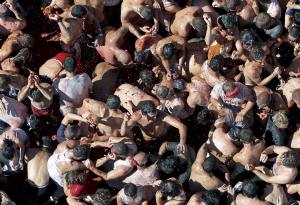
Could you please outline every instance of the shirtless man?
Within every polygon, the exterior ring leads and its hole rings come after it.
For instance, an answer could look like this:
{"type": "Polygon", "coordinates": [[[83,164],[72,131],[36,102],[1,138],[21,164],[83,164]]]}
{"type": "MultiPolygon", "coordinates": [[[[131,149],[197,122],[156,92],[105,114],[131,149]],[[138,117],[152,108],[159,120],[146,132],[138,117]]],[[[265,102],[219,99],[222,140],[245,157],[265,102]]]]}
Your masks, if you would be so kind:
{"type": "MultiPolygon", "coordinates": [[[[226,185],[217,177],[211,172],[214,170],[219,169],[224,172],[228,171],[229,170],[224,169],[225,165],[219,165],[217,161],[212,157],[206,158],[208,152],[207,151],[206,144],[203,144],[199,150],[197,154],[196,160],[194,162],[192,166],[192,170],[189,182],[189,187],[192,193],[203,191],[203,189],[208,190],[216,189],[226,185]]],[[[229,176],[227,173],[227,180],[229,176]]]]}
{"type": "Polygon", "coordinates": [[[6,1],[0,5],[0,21],[1,29],[0,34],[4,36],[8,36],[11,32],[12,33],[16,31],[19,31],[25,28],[27,24],[26,20],[25,19],[20,13],[17,9],[17,1],[6,1]],[[10,17],[10,12],[11,12],[15,15],[15,19],[14,17],[10,17]]]}
{"type": "Polygon", "coordinates": [[[159,23],[155,16],[155,14],[152,5],[153,4],[152,0],[125,0],[122,2],[121,9],[121,20],[122,26],[128,27],[129,31],[138,38],[141,38],[142,36],[141,32],[149,34],[153,34],[153,35],[157,33],[159,28],[159,23]],[[151,25],[151,21],[153,21],[153,25],[151,25]]]}
{"type": "Polygon", "coordinates": [[[61,9],[65,11],[69,9],[73,4],[73,2],[69,0],[52,0],[50,4],[46,7],[43,10],[44,15],[49,15],[55,13],[59,9],[61,9]]]}
{"type": "Polygon", "coordinates": [[[284,185],[272,184],[267,184],[267,185],[264,190],[264,194],[263,197],[265,201],[270,203],[273,204],[283,205],[288,204],[287,195],[285,190],[283,186],[284,185]]]}
{"type": "Polygon", "coordinates": [[[146,101],[152,101],[157,107],[159,104],[159,103],[157,99],[147,94],[141,90],[137,87],[130,84],[121,84],[116,90],[114,94],[115,95],[119,97],[121,102],[121,106],[126,109],[129,113],[133,113],[141,102],[146,101]]]}
{"type": "Polygon", "coordinates": [[[126,65],[130,63],[131,63],[132,59],[130,52],[124,48],[125,40],[126,40],[125,35],[127,35],[128,31],[128,27],[123,26],[118,29],[117,29],[110,27],[106,27],[104,28],[105,38],[105,42],[103,46],[98,45],[96,48],[97,51],[104,60],[104,61],[109,63],[113,65],[126,65]]]}
{"type": "Polygon", "coordinates": [[[208,205],[212,204],[217,205],[221,205],[222,203],[221,192],[218,190],[210,190],[202,192],[198,192],[191,196],[190,200],[188,201],[187,205],[195,205],[193,204],[202,205],[208,205]]]}
{"type": "Polygon", "coordinates": [[[271,170],[263,170],[259,167],[249,164],[245,166],[246,169],[251,171],[255,174],[262,180],[268,183],[277,184],[288,184],[293,183],[298,173],[297,167],[299,166],[298,156],[295,152],[291,151],[288,147],[272,145],[272,146],[267,147],[262,153],[260,159],[261,162],[265,163],[268,159],[268,155],[272,154],[274,153],[279,155],[276,157],[276,161],[274,164],[272,168],[272,172],[271,170]]]}
{"type": "Polygon", "coordinates": [[[184,151],[186,142],[187,127],[181,122],[167,114],[157,110],[154,103],[152,101],[146,100],[147,101],[142,101],[138,107],[140,109],[128,116],[128,119],[124,119],[126,126],[130,129],[137,125],[142,130],[144,140],[149,141],[154,140],[157,138],[164,136],[167,130],[167,127],[170,126],[174,127],[178,129],[179,133],[180,140],[177,146],[179,150],[184,151]]]}
{"type": "Polygon", "coordinates": [[[51,118],[51,107],[53,100],[54,91],[52,86],[47,83],[41,83],[39,77],[33,73],[30,73],[29,78],[28,76],[28,81],[27,85],[23,87],[21,91],[18,94],[18,100],[19,102],[23,101],[27,96],[31,102],[31,109],[33,113],[37,116],[50,116],[51,118]]]}
{"type": "Polygon", "coordinates": [[[60,110],[64,116],[67,112],[72,112],[73,109],[81,106],[84,99],[88,97],[90,92],[92,91],[92,82],[89,76],[85,73],[80,74],[76,75],[75,72],[75,60],[72,58],[66,58],[64,62],[64,73],[66,77],[60,79],[56,79],[53,83],[53,86],[58,94],[59,94],[60,104],[60,110]]]}
{"type": "Polygon", "coordinates": [[[24,34],[23,32],[19,31],[14,31],[9,35],[2,45],[0,51],[0,62],[4,61],[7,58],[13,53],[23,48],[30,48],[34,46],[34,38],[29,34],[24,34]]]}
{"type": "Polygon", "coordinates": [[[186,194],[182,186],[175,178],[173,178],[166,180],[162,181],[160,180],[154,183],[154,186],[158,185],[159,187],[155,195],[156,201],[156,205],[183,205],[185,204],[187,199],[186,194]]]}
{"type": "Polygon", "coordinates": [[[286,84],[283,87],[283,94],[285,97],[287,101],[288,107],[291,108],[295,103],[297,107],[300,108],[300,78],[291,78],[293,79],[288,80],[286,84]]]}
{"type": "Polygon", "coordinates": [[[1,93],[5,93],[6,96],[12,97],[16,97],[18,93],[26,84],[27,83],[27,79],[22,75],[17,73],[6,71],[0,70],[0,91],[1,93]]]}
{"type": "Polygon", "coordinates": [[[50,151],[52,147],[50,137],[46,136],[45,136],[43,137],[42,138],[42,148],[29,148],[26,152],[25,156],[25,160],[27,163],[27,170],[28,178],[27,176],[26,186],[27,186],[26,190],[31,190],[35,195],[40,196],[44,195],[48,189],[49,185],[49,179],[50,179],[47,168],[47,162],[50,156],[51,156],[51,152],[50,151]]]}
{"type": "Polygon", "coordinates": [[[184,38],[177,35],[174,35],[167,37],[160,40],[157,44],[156,48],[156,52],[160,59],[161,63],[168,73],[172,74],[173,79],[174,78],[178,78],[178,76],[184,65],[186,56],[186,41],[184,38]]]}
{"type": "Polygon", "coordinates": [[[118,192],[117,197],[117,205],[137,205],[135,204],[147,205],[150,200],[151,202],[151,198],[148,196],[151,195],[143,186],[137,186],[131,183],[130,183],[128,184],[127,184],[118,192]]]}

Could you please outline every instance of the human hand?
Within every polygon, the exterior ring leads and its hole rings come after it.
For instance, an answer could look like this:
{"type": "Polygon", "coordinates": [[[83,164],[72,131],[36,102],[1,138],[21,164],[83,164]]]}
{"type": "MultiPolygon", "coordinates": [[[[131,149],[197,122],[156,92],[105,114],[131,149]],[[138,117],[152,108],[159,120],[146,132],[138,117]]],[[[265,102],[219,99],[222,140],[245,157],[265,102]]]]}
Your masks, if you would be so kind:
{"type": "Polygon", "coordinates": [[[156,35],[159,29],[159,24],[155,24],[155,26],[154,24],[150,30],[150,34],[152,35],[156,35]]]}
{"type": "Polygon", "coordinates": [[[58,15],[56,14],[51,14],[50,16],[49,14],[49,19],[51,20],[58,21],[56,22],[61,21],[62,18],[58,15]]]}
{"type": "Polygon", "coordinates": [[[243,112],[239,112],[236,117],[235,120],[235,122],[242,122],[244,118],[244,113],[243,112]]]}
{"type": "Polygon", "coordinates": [[[251,171],[255,170],[255,166],[252,164],[247,164],[246,166],[245,164],[245,168],[247,171],[251,171]]]}
{"type": "Polygon", "coordinates": [[[88,159],[84,161],[83,160],[83,164],[90,170],[94,169],[95,167],[94,163],[89,159],[88,159]]]}
{"type": "Polygon", "coordinates": [[[180,152],[185,153],[186,148],[186,144],[181,142],[177,145],[177,148],[180,152]]]}
{"type": "Polygon", "coordinates": [[[140,30],[146,33],[151,33],[151,28],[148,26],[144,26],[140,28],[140,30]]]}
{"type": "Polygon", "coordinates": [[[268,155],[266,153],[262,152],[260,157],[260,161],[263,163],[266,163],[268,159],[268,155]]]}
{"type": "Polygon", "coordinates": [[[103,33],[99,33],[101,34],[98,34],[94,43],[95,47],[103,46],[105,42],[105,38],[103,33]]]}
{"type": "Polygon", "coordinates": [[[159,187],[162,182],[162,180],[157,180],[153,183],[153,187],[159,187]]]}
{"type": "Polygon", "coordinates": [[[278,67],[276,67],[273,72],[274,75],[277,76],[281,75],[282,72],[280,68],[278,67]]]}
{"type": "Polygon", "coordinates": [[[217,189],[221,192],[222,192],[222,193],[227,191],[228,190],[228,186],[225,184],[222,185],[222,186],[217,189]]]}
{"type": "Polygon", "coordinates": [[[234,50],[231,55],[231,58],[236,60],[237,59],[239,58],[238,51],[234,50]]]}
{"type": "Polygon", "coordinates": [[[116,154],[112,153],[108,153],[107,157],[106,155],[107,158],[112,160],[116,160],[117,157],[116,154]]]}
{"type": "Polygon", "coordinates": [[[212,26],[212,20],[210,16],[209,16],[206,12],[203,16],[204,21],[206,22],[207,26],[212,26]]]}
{"type": "Polygon", "coordinates": [[[214,1],[213,3],[212,1],[212,6],[215,8],[219,8],[223,6],[218,2],[214,1]]]}
{"type": "Polygon", "coordinates": [[[160,9],[162,9],[159,3],[157,3],[159,2],[155,0],[153,4],[153,8],[156,9],[162,10],[160,9]]]}

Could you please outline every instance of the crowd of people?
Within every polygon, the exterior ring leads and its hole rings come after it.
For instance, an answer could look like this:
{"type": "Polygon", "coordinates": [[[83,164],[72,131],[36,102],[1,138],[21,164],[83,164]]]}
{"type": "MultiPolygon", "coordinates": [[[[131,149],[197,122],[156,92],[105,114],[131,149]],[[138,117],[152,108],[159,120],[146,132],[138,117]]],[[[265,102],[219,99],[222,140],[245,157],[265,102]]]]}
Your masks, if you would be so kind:
{"type": "Polygon", "coordinates": [[[57,204],[82,205],[186,205],[300,205],[300,176],[298,172],[300,161],[300,3],[296,0],[84,0],[47,0],[41,1],[5,0],[0,5],[0,114],[0,205],[34,205],[57,204]]]}

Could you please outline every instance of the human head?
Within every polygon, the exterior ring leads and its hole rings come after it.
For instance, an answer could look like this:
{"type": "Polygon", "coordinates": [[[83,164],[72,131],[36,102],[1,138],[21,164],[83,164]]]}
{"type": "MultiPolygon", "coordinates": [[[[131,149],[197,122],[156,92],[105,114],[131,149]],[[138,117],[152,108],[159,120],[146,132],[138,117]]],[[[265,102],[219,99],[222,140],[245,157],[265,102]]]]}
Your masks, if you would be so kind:
{"type": "Polygon", "coordinates": [[[206,205],[221,205],[221,192],[219,190],[215,189],[213,190],[209,190],[204,192],[202,198],[202,199],[205,204],[206,205]]]}
{"type": "Polygon", "coordinates": [[[3,19],[10,17],[10,12],[8,8],[6,8],[8,7],[2,4],[0,4],[0,18],[4,18],[3,19]]]}
{"type": "Polygon", "coordinates": [[[235,84],[234,82],[230,82],[228,81],[224,83],[222,87],[222,88],[224,92],[227,97],[232,97],[236,96],[236,95],[238,92],[238,88],[235,84]]]}
{"type": "Polygon", "coordinates": [[[250,29],[245,29],[241,31],[240,36],[241,40],[243,44],[246,48],[252,48],[253,45],[255,41],[255,37],[253,33],[250,29]]]}
{"type": "Polygon", "coordinates": [[[182,90],[183,92],[186,87],[186,82],[182,79],[178,79],[174,81],[173,88],[177,91],[181,92],[182,90]]]}
{"type": "Polygon", "coordinates": [[[199,111],[196,117],[196,123],[199,125],[204,126],[208,124],[211,120],[210,117],[211,117],[209,109],[207,107],[203,107],[203,109],[199,111]]]}
{"type": "Polygon", "coordinates": [[[14,142],[8,139],[4,139],[2,151],[3,158],[4,157],[9,160],[12,160],[15,154],[14,142]]]}
{"type": "Polygon", "coordinates": [[[262,61],[264,57],[264,52],[263,48],[259,47],[256,48],[249,51],[249,56],[252,60],[257,61],[262,61]]]}
{"type": "Polygon", "coordinates": [[[226,15],[222,15],[221,18],[222,23],[225,29],[230,29],[234,27],[236,23],[236,16],[234,15],[228,14],[224,14],[226,15]]]}
{"type": "Polygon", "coordinates": [[[134,61],[138,64],[142,64],[146,59],[147,61],[148,54],[149,56],[150,51],[149,49],[145,49],[145,50],[138,51],[134,51],[134,61]]]}
{"type": "Polygon", "coordinates": [[[52,141],[50,137],[48,136],[43,136],[42,139],[42,147],[48,149],[49,151],[52,147],[52,141]]]}
{"type": "Polygon", "coordinates": [[[71,73],[74,73],[76,69],[76,63],[75,59],[71,57],[67,57],[66,59],[65,57],[64,64],[64,70],[71,73]]]}
{"type": "Polygon", "coordinates": [[[244,195],[250,198],[255,198],[257,195],[257,188],[258,190],[257,186],[253,181],[249,180],[245,180],[242,185],[242,191],[244,195]]]}
{"type": "Polygon", "coordinates": [[[42,95],[41,91],[36,88],[33,88],[30,93],[30,96],[34,102],[41,102],[41,101],[43,97],[43,93],[42,95]]]}
{"type": "Polygon", "coordinates": [[[225,0],[225,6],[228,11],[233,11],[237,10],[237,7],[241,5],[241,1],[239,0],[225,0]]]}
{"type": "Polygon", "coordinates": [[[224,63],[224,57],[221,55],[218,55],[214,56],[214,57],[210,59],[209,63],[209,67],[215,72],[219,72],[223,67],[224,63]]]}
{"type": "Polygon", "coordinates": [[[111,152],[117,155],[118,156],[127,156],[129,152],[127,145],[124,142],[120,141],[122,142],[114,143],[111,148],[111,152]]]}
{"type": "Polygon", "coordinates": [[[148,162],[148,155],[144,152],[141,152],[137,153],[134,157],[135,162],[136,160],[136,166],[138,167],[142,167],[146,166],[146,165],[148,162]]]}
{"type": "Polygon", "coordinates": [[[171,155],[160,159],[157,164],[159,172],[163,175],[165,175],[169,178],[170,176],[174,176],[174,174],[178,174],[178,171],[180,167],[180,159],[177,157],[173,155],[171,155]]]}
{"type": "Polygon", "coordinates": [[[300,165],[299,158],[299,154],[293,151],[289,151],[282,153],[280,156],[279,160],[282,165],[290,168],[295,168],[299,166],[300,165]]]}
{"type": "Polygon", "coordinates": [[[294,101],[298,108],[300,108],[300,89],[297,89],[293,91],[292,96],[292,100],[294,101]]]}
{"type": "Polygon", "coordinates": [[[298,40],[299,40],[300,36],[300,27],[296,25],[295,26],[291,26],[288,30],[288,38],[289,40],[294,42],[298,40]]]}
{"type": "Polygon", "coordinates": [[[73,17],[80,18],[84,18],[87,14],[87,10],[84,6],[78,5],[74,5],[76,6],[73,6],[71,10],[71,14],[73,17]]]}
{"type": "Polygon", "coordinates": [[[153,9],[149,6],[141,6],[140,10],[140,14],[145,20],[149,21],[153,19],[154,15],[153,9]]]}
{"type": "Polygon", "coordinates": [[[164,45],[162,50],[162,54],[163,58],[167,59],[171,59],[173,56],[175,52],[175,48],[173,44],[172,43],[168,43],[164,45]]]}
{"type": "Polygon", "coordinates": [[[168,97],[169,93],[169,89],[165,86],[160,85],[156,90],[156,96],[160,99],[166,99],[168,97]]]}
{"type": "Polygon", "coordinates": [[[40,121],[39,117],[33,114],[31,114],[27,119],[27,123],[30,128],[32,129],[36,129],[38,126],[40,122],[40,121]]]}
{"type": "Polygon", "coordinates": [[[191,25],[198,33],[201,37],[204,36],[205,36],[207,28],[207,25],[203,18],[204,17],[194,17],[192,20],[191,25]]]}
{"type": "Polygon", "coordinates": [[[259,109],[263,109],[267,107],[270,107],[271,99],[272,99],[270,94],[267,92],[264,92],[260,93],[257,97],[256,103],[259,109]]]}
{"type": "Polygon", "coordinates": [[[109,190],[109,189],[104,188],[100,188],[95,192],[96,193],[92,195],[93,205],[110,205],[111,203],[111,194],[109,190]]]}
{"type": "Polygon", "coordinates": [[[77,125],[68,125],[64,131],[65,138],[68,140],[78,140],[80,139],[79,134],[80,136],[80,127],[77,125]]]}
{"type": "Polygon", "coordinates": [[[157,112],[156,107],[153,101],[147,100],[146,101],[142,101],[139,105],[140,109],[142,113],[142,115],[151,116],[149,117],[153,116],[157,116],[156,115],[157,112]]]}
{"type": "Polygon", "coordinates": [[[176,183],[175,181],[170,180],[166,180],[161,182],[160,187],[159,189],[163,196],[163,197],[167,198],[168,196],[170,197],[174,197],[178,196],[180,192],[180,188],[179,187],[176,183]]]}
{"type": "Polygon", "coordinates": [[[294,16],[294,20],[296,23],[300,23],[300,11],[299,10],[295,10],[294,14],[293,18],[294,16]]]}
{"type": "Polygon", "coordinates": [[[211,156],[210,156],[208,157],[204,160],[204,161],[202,165],[204,170],[209,173],[211,172],[216,168],[217,162],[215,158],[211,156]]]}
{"type": "MultiPolygon", "coordinates": [[[[82,184],[86,182],[88,178],[88,175],[84,172],[81,170],[74,170],[66,172],[64,176],[65,178],[66,183],[67,185],[72,184],[82,184]]],[[[74,196],[73,193],[72,195],[74,196]]]]}
{"type": "Polygon", "coordinates": [[[27,48],[21,48],[23,49],[19,50],[18,54],[12,58],[12,62],[15,64],[22,65],[26,63],[29,59],[31,56],[30,50],[27,48]]]}
{"type": "Polygon", "coordinates": [[[243,128],[245,129],[241,129],[239,137],[241,141],[245,144],[249,144],[249,143],[253,142],[253,134],[251,130],[249,129],[243,128]]]}
{"type": "Polygon", "coordinates": [[[272,120],[276,126],[280,129],[284,129],[288,127],[289,123],[289,120],[287,116],[282,112],[279,111],[273,114],[275,115],[272,116],[272,120]]]}
{"type": "Polygon", "coordinates": [[[111,95],[107,98],[106,102],[106,106],[107,105],[109,109],[115,110],[119,109],[120,105],[121,102],[119,97],[115,95],[111,95]]]}
{"type": "Polygon", "coordinates": [[[90,152],[90,145],[86,144],[79,144],[81,145],[77,145],[73,150],[74,159],[78,161],[83,161],[89,158],[90,152]]]}
{"type": "Polygon", "coordinates": [[[271,24],[272,18],[268,13],[264,12],[260,13],[256,16],[255,22],[255,25],[259,28],[263,29],[267,29],[269,28],[271,24]]]}
{"type": "Polygon", "coordinates": [[[34,43],[35,41],[32,35],[28,34],[24,34],[22,35],[21,35],[17,38],[19,43],[20,43],[22,47],[26,48],[30,48],[34,46],[34,43]]]}
{"type": "Polygon", "coordinates": [[[4,75],[0,75],[0,89],[4,90],[7,89],[10,82],[10,78],[8,76],[4,75]]]}
{"type": "Polygon", "coordinates": [[[136,197],[137,193],[137,186],[131,183],[129,183],[125,185],[124,188],[124,194],[129,197],[134,198],[136,197]]]}
{"type": "Polygon", "coordinates": [[[228,136],[233,140],[238,140],[240,137],[241,128],[234,126],[232,127],[231,127],[228,133],[228,136]]]}
{"type": "Polygon", "coordinates": [[[141,71],[140,70],[139,77],[146,86],[148,84],[153,85],[155,81],[155,77],[154,73],[150,70],[145,69],[141,71]]]}

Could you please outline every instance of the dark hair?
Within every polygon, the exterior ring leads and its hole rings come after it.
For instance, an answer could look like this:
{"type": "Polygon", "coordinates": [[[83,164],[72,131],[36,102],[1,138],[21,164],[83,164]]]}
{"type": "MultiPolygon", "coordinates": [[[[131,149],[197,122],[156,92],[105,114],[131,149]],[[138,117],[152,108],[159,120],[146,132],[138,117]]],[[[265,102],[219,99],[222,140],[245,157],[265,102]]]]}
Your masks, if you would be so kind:
{"type": "Polygon", "coordinates": [[[147,85],[148,84],[152,84],[150,85],[154,84],[155,78],[155,77],[154,73],[150,70],[145,69],[141,71],[140,70],[139,76],[143,83],[147,85]]]}
{"type": "Polygon", "coordinates": [[[76,63],[75,59],[71,57],[67,57],[66,59],[65,57],[64,64],[64,70],[65,70],[72,73],[75,72],[76,68],[76,63]]]}
{"type": "Polygon", "coordinates": [[[259,109],[260,107],[260,109],[266,106],[269,106],[271,102],[271,98],[272,99],[270,94],[267,92],[263,92],[261,93],[257,96],[257,98],[256,103],[259,109]]]}
{"type": "Polygon", "coordinates": [[[234,126],[235,127],[231,127],[228,133],[228,135],[229,135],[231,139],[236,140],[240,138],[241,128],[234,126]]]}
{"type": "Polygon", "coordinates": [[[196,119],[196,123],[199,125],[203,126],[207,125],[210,121],[210,116],[211,118],[210,111],[207,107],[202,107],[204,108],[200,110],[197,114],[196,119]]]}
{"type": "Polygon", "coordinates": [[[40,121],[39,117],[33,114],[31,114],[27,119],[27,123],[30,128],[35,129],[36,129],[40,122],[40,121]]]}
{"type": "Polygon", "coordinates": [[[287,167],[291,168],[295,168],[299,166],[300,165],[299,158],[299,154],[293,151],[288,151],[281,154],[281,160],[282,158],[281,164],[287,167]]]}
{"type": "Polygon", "coordinates": [[[49,149],[53,148],[52,147],[52,141],[50,137],[48,136],[43,136],[42,139],[42,147],[49,149]]]}
{"type": "Polygon", "coordinates": [[[79,135],[81,134],[79,133],[80,127],[77,125],[69,125],[65,128],[64,132],[65,138],[71,140],[78,140],[80,139],[79,135]]]}
{"type": "Polygon", "coordinates": [[[225,93],[228,93],[233,91],[235,87],[235,83],[233,82],[227,81],[223,84],[222,88],[225,93]]]}
{"type": "Polygon", "coordinates": [[[8,139],[4,139],[2,151],[3,158],[4,157],[9,160],[12,160],[15,154],[14,143],[13,141],[8,139]]]}
{"type": "Polygon", "coordinates": [[[154,103],[155,102],[153,102],[149,100],[145,100],[147,101],[142,101],[139,105],[139,107],[143,115],[147,115],[147,114],[156,112],[156,107],[154,103]]]}
{"type": "Polygon", "coordinates": [[[31,54],[28,48],[21,48],[23,49],[19,50],[18,54],[12,58],[13,63],[21,65],[25,64],[28,59],[30,58],[31,54]]]}
{"type": "Polygon", "coordinates": [[[239,0],[225,0],[225,5],[227,10],[230,11],[236,10],[236,9],[240,4],[241,6],[241,1],[239,0]]]}
{"type": "Polygon", "coordinates": [[[178,174],[180,167],[180,162],[179,158],[173,155],[171,155],[164,158],[161,158],[158,162],[157,166],[159,171],[160,172],[164,175],[167,175],[169,177],[173,176],[177,174],[178,174]]]}
{"type": "Polygon", "coordinates": [[[242,42],[243,43],[247,46],[251,48],[253,45],[255,41],[255,35],[254,35],[252,30],[248,29],[243,29],[245,30],[242,30],[240,34],[240,38],[242,42]]]}
{"type": "Polygon", "coordinates": [[[33,47],[35,42],[35,40],[32,35],[28,34],[24,34],[22,35],[17,37],[18,42],[20,43],[22,47],[29,48],[33,47]]]}
{"type": "Polygon", "coordinates": [[[93,201],[93,205],[110,205],[111,203],[111,194],[109,190],[110,189],[103,188],[99,188],[92,196],[93,201]]]}
{"type": "Polygon", "coordinates": [[[109,109],[115,110],[119,108],[120,106],[120,104],[121,102],[119,97],[115,95],[112,95],[108,96],[108,97],[106,101],[106,105],[107,105],[109,109]]]}
{"type": "Polygon", "coordinates": [[[257,49],[251,50],[249,52],[249,57],[252,59],[257,61],[258,60],[262,60],[264,56],[264,52],[263,48],[259,47],[255,48],[257,49]]]}
{"type": "Polygon", "coordinates": [[[228,14],[223,15],[221,16],[221,20],[226,30],[227,29],[233,28],[236,23],[236,16],[234,15],[228,14]]]}
{"type": "Polygon", "coordinates": [[[156,90],[156,96],[161,99],[166,99],[168,97],[169,93],[169,89],[165,86],[158,86],[158,88],[156,90]]]}
{"type": "Polygon", "coordinates": [[[264,12],[260,13],[256,16],[255,24],[258,28],[265,29],[269,28],[272,18],[268,13],[264,12]]]}
{"type": "Polygon", "coordinates": [[[207,28],[207,25],[203,18],[204,17],[194,17],[192,20],[191,24],[194,29],[199,33],[200,33],[201,36],[205,36],[207,28]]]}
{"type": "Polygon", "coordinates": [[[69,171],[65,173],[65,179],[67,184],[82,184],[86,182],[88,178],[88,176],[85,171],[79,170],[71,170],[73,171],[69,171]]]}
{"type": "Polygon", "coordinates": [[[202,166],[205,171],[209,173],[211,172],[216,168],[217,162],[215,158],[211,156],[210,156],[206,158],[203,163],[202,166]]]}
{"type": "Polygon", "coordinates": [[[131,183],[129,183],[124,186],[124,191],[125,195],[130,197],[135,198],[137,194],[137,186],[131,183]]]}
{"type": "Polygon", "coordinates": [[[243,194],[250,198],[253,198],[257,196],[257,186],[253,181],[249,180],[245,180],[242,185],[242,190],[243,194]]]}
{"type": "Polygon", "coordinates": [[[88,144],[80,144],[82,145],[78,145],[73,149],[73,153],[76,158],[80,161],[83,161],[89,158],[90,152],[90,145],[88,144]]]}
{"type": "Polygon", "coordinates": [[[175,48],[174,45],[172,43],[168,43],[164,45],[162,50],[162,54],[165,59],[171,59],[173,57],[175,50],[174,52],[175,48]]]}
{"type": "Polygon", "coordinates": [[[186,82],[182,79],[178,79],[174,81],[173,88],[178,91],[183,91],[184,90],[186,86],[186,82]]]}
{"type": "Polygon", "coordinates": [[[300,35],[300,27],[296,25],[295,26],[291,26],[288,30],[289,35],[294,38],[299,39],[300,35]]]}
{"type": "Polygon", "coordinates": [[[202,197],[203,203],[204,201],[206,205],[221,205],[221,192],[219,190],[215,189],[214,190],[210,190],[206,191],[203,193],[202,197]]]}
{"type": "Polygon", "coordinates": [[[122,142],[115,143],[112,145],[112,149],[114,149],[115,154],[118,155],[123,156],[127,156],[129,152],[129,150],[127,146],[124,142],[120,141],[122,142]]]}
{"type": "Polygon", "coordinates": [[[144,51],[134,51],[134,61],[138,64],[142,64],[146,57],[145,53],[146,54],[144,51]]]}
{"type": "Polygon", "coordinates": [[[240,135],[240,139],[244,142],[242,143],[251,143],[253,140],[253,134],[251,130],[249,129],[243,128],[245,129],[241,129],[240,133],[239,137],[240,135]]]}
{"type": "Polygon", "coordinates": [[[10,82],[10,78],[8,76],[4,75],[0,75],[0,88],[7,87],[9,82],[10,82]]]}
{"type": "Polygon", "coordinates": [[[293,18],[294,16],[294,20],[296,23],[300,23],[300,11],[296,9],[294,12],[293,18]]]}
{"type": "Polygon", "coordinates": [[[219,72],[223,67],[224,63],[224,57],[221,55],[218,55],[214,56],[214,57],[210,59],[209,63],[209,67],[215,72],[219,72]]]}
{"type": "Polygon", "coordinates": [[[153,9],[149,6],[142,6],[140,10],[140,13],[142,17],[148,21],[152,20],[154,16],[154,14],[153,9]]]}
{"type": "Polygon", "coordinates": [[[179,195],[180,194],[180,190],[179,185],[174,181],[170,180],[166,180],[161,182],[160,187],[159,189],[162,194],[164,198],[170,197],[174,197],[179,195]]]}
{"type": "Polygon", "coordinates": [[[37,89],[37,88],[33,88],[30,93],[30,97],[32,98],[34,102],[41,102],[42,98],[43,98],[43,94],[41,93],[42,92],[37,89]]]}
{"type": "Polygon", "coordinates": [[[77,18],[82,18],[86,16],[87,14],[87,9],[83,6],[79,5],[75,5],[72,9],[71,11],[71,15],[77,18]]]}

